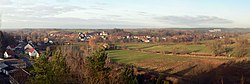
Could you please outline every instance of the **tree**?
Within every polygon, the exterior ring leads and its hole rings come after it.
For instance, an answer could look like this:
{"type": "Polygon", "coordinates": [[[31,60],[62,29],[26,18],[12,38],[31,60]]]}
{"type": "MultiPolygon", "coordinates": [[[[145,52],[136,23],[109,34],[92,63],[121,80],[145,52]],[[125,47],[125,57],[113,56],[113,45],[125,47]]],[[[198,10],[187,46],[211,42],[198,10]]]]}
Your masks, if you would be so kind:
{"type": "Polygon", "coordinates": [[[3,56],[4,51],[5,51],[7,46],[10,45],[16,44],[16,41],[13,37],[13,36],[8,33],[0,31],[0,57],[3,56]]]}
{"type": "Polygon", "coordinates": [[[137,83],[137,78],[134,74],[133,68],[126,68],[128,67],[123,68],[122,66],[111,65],[107,64],[107,54],[104,49],[97,50],[94,52],[89,56],[85,57],[85,56],[82,51],[79,51],[80,48],[76,48],[72,46],[62,46],[55,48],[51,48],[52,50],[52,54],[50,58],[47,54],[47,53],[42,55],[37,59],[35,59],[35,64],[34,62],[32,73],[33,77],[31,77],[31,81],[29,81],[33,84],[69,84],[67,83],[75,84],[79,84],[83,83],[90,84],[112,84],[116,83],[123,84],[133,84],[137,83]]]}
{"type": "Polygon", "coordinates": [[[37,59],[35,59],[35,62],[33,66],[33,70],[30,72],[35,76],[31,78],[31,83],[36,84],[52,84],[56,83],[60,84],[67,83],[68,73],[68,69],[66,65],[65,58],[62,54],[60,50],[57,50],[57,51],[53,53],[52,58],[53,59],[49,60],[49,57],[45,55],[42,56],[37,59]],[[65,80],[62,80],[63,79],[65,80]]]}
{"type": "Polygon", "coordinates": [[[233,39],[232,41],[229,37],[225,37],[223,41],[224,41],[225,44],[233,44],[233,39]]]}
{"type": "Polygon", "coordinates": [[[126,66],[123,72],[122,73],[122,77],[125,84],[137,84],[137,80],[135,74],[134,76],[134,72],[133,68],[130,68],[126,66]]]}
{"type": "Polygon", "coordinates": [[[90,70],[91,68],[91,71],[96,71],[94,72],[103,71],[105,68],[105,62],[107,58],[107,54],[104,49],[100,49],[100,50],[95,51],[91,56],[87,57],[86,61],[87,65],[87,68],[88,66],[90,70]]]}
{"type": "Polygon", "coordinates": [[[4,36],[3,37],[3,33],[4,32],[0,31],[0,56],[3,56],[4,49],[3,48],[3,44],[2,44],[4,36]]]}
{"type": "Polygon", "coordinates": [[[221,40],[216,40],[212,42],[209,42],[207,45],[209,49],[210,49],[214,56],[218,56],[223,54],[225,51],[225,49],[223,45],[223,41],[222,43],[221,40]]]}
{"type": "Polygon", "coordinates": [[[90,47],[91,45],[92,52],[96,46],[96,38],[90,38],[88,43],[89,45],[90,47]]]}
{"type": "Polygon", "coordinates": [[[107,79],[108,81],[108,68],[105,67],[107,56],[107,54],[104,49],[101,49],[94,52],[94,53],[86,58],[86,66],[87,70],[86,77],[87,75],[86,79],[87,78],[85,82],[88,83],[92,84],[101,83],[105,83],[106,81],[107,79]]]}
{"type": "Polygon", "coordinates": [[[54,82],[55,81],[51,81],[49,76],[50,76],[52,75],[51,70],[51,66],[49,64],[48,57],[44,56],[42,56],[37,59],[35,59],[35,63],[33,65],[33,70],[30,72],[35,76],[31,78],[31,83],[36,84],[50,84],[54,82]]]}
{"type": "Polygon", "coordinates": [[[239,57],[243,57],[247,55],[249,52],[249,47],[248,49],[249,45],[249,41],[245,38],[237,38],[236,41],[235,49],[234,50],[235,56],[239,57]]]}

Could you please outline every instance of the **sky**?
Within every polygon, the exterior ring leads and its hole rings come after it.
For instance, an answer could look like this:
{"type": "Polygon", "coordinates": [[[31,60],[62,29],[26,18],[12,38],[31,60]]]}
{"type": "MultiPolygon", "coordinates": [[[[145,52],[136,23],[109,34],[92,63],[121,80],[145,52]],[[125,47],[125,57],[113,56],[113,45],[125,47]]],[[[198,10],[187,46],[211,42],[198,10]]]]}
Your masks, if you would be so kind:
{"type": "Polygon", "coordinates": [[[250,21],[250,0],[0,0],[0,9],[1,27],[2,29],[21,28],[187,28],[212,27],[235,28],[250,28],[249,19],[250,21]]]}

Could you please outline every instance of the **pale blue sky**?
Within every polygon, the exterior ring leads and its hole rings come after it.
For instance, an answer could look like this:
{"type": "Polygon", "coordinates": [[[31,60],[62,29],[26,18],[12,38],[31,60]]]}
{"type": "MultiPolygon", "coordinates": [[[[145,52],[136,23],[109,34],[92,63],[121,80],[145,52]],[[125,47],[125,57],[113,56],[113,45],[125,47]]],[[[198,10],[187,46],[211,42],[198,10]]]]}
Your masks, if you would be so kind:
{"type": "Polygon", "coordinates": [[[250,0],[0,0],[0,12],[2,15],[2,28],[112,28],[116,27],[121,28],[156,28],[163,27],[167,28],[176,27],[188,27],[192,28],[201,27],[227,27],[231,28],[238,27],[242,27],[246,28],[250,27],[249,21],[250,19],[250,0]]]}

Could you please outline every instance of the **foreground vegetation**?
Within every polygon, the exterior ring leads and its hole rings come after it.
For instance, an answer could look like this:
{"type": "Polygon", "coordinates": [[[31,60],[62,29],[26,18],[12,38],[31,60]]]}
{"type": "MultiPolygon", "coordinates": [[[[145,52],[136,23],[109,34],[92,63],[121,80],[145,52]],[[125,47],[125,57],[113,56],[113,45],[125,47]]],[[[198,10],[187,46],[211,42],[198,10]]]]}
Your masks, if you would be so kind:
{"type": "Polygon", "coordinates": [[[104,49],[97,50],[88,56],[79,51],[73,51],[75,50],[79,50],[79,47],[65,46],[60,46],[62,47],[57,47],[55,50],[51,51],[48,50],[43,56],[37,59],[35,59],[35,62],[32,69],[31,70],[33,76],[30,79],[29,83],[36,84],[55,84],[53,83],[62,84],[83,84],[81,83],[88,84],[113,84],[117,83],[122,84],[136,84],[137,82],[136,76],[133,74],[133,70],[127,67],[111,65],[108,64],[107,59],[107,54],[104,49]]]}

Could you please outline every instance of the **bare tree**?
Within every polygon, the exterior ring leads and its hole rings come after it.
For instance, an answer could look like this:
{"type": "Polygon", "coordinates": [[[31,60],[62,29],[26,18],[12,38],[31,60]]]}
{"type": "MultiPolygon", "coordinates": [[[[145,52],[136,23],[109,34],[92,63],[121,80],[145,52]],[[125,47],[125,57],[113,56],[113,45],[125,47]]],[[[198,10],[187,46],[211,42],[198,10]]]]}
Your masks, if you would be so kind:
{"type": "Polygon", "coordinates": [[[249,47],[248,49],[249,45],[249,41],[245,38],[237,38],[236,41],[236,45],[234,50],[235,56],[239,57],[243,57],[247,55],[249,51],[249,47]]]}
{"type": "Polygon", "coordinates": [[[97,45],[96,44],[96,38],[91,38],[89,39],[89,43],[88,43],[90,47],[91,45],[91,49],[94,50],[94,49],[97,45]]]}
{"type": "Polygon", "coordinates": [[[214,56],[218,56],[223,54],[225,51],[225,49],[223,45],[223,41],[222,43],[221,40],[216,40],[212,42],[209,42],[207,45],[209,49],[210,49],[214,56]]]}

